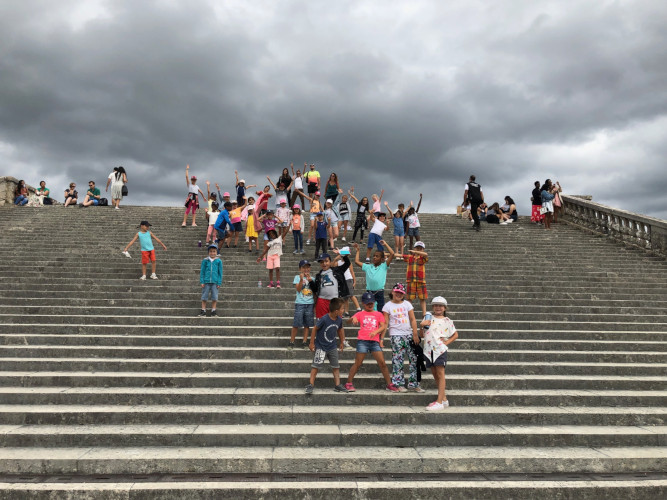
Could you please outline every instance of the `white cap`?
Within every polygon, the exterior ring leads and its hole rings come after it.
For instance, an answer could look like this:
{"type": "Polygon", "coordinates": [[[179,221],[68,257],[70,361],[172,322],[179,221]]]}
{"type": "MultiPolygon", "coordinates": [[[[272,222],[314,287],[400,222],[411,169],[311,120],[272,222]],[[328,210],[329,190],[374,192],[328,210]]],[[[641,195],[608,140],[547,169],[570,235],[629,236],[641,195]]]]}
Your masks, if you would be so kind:
{"type": "Polygon", "coordinates": [[[252,210],[250,209],[254,210],[255,208],[255,206],[254,205],[249,205],[247,208],[248,210],[252,210]]]}
{"type": "Polygon", "coordinates": [[[413,247],[420,247],[425,248],[425,244],[421,241],[416,241],[413,247]]]}
{"type": "Polygon", "coordinates": [[[333,200],[332,199],[328,199],[327,198],[326,203],[330,203],[333,204],[333,200]]]}
{"type": "Polygon", "coordinates": [[[441,296],[437,296],[433,298],[431,304],[434,305],[442,305],[447,306],[447,302],[445,298],[441,296]]]}
{"type": "Polygon", "coordinates": [[[244,185],[246,181],[243,179],[241,179],[240,178],[239,183],[244,183],[244,185]]]}

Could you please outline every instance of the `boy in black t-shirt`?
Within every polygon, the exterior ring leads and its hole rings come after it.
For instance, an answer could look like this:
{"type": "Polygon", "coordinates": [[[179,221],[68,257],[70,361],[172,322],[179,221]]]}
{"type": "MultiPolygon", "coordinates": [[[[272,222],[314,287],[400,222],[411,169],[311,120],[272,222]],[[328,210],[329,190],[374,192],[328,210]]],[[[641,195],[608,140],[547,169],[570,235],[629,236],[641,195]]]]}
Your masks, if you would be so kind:
{"type": "Polygon", "coordinates": [[[312,331],[309,347],[314,354],[309,383],[306,387],[305,394],[313,394],[315,380],[319,369],[323,368],[325,359],[328,358],[333,374],[335,386],[333,391],[340,392],[348,392],[340,382],[338,355],[336,347],[336,336],[338,336],[340,341],[339,350],[343,352],[345,338],[342,323],[342,318],[344,302],[341,298],[335,298],[330,301],[330,308],[328,314],[319,319],[312,331]]]}

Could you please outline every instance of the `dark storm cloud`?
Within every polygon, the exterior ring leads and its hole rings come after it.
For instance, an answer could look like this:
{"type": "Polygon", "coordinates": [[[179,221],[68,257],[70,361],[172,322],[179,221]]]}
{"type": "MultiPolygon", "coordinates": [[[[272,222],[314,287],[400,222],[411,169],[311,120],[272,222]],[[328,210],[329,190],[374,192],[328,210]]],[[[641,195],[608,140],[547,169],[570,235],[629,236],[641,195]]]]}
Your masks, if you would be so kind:
{"type": "Polygon", "coordinates": [[[666,177],[663,166],[667,108],[666,8],[659,2],[503,2],[451,5],[438,2],[203,2],[158,1],[126,2],[42,2],[4,2],[0,12],[0,155],[10,176],[15,169],[63,185],[70,179],[104,178],[114,165],[122,164],[129,170],[133,203],[180,204],[184,189],[184,165],[189,163],[202,182],[207,178],[229,191],[235,167],[249,182],[264,185],[267,173],[275,180],[283,166],[315,161],[323,175],[336,170],[346,188],[354,184],[358,193],[378,192],[383,186],[392,205],[424,194],[426,210],[452,211],[462,196],[463,184],[471,172],[476,173],[492,199],[512,194],[525,214],[533,180],[557,177],[569,193],[593,194],[595,200],[664,217],[667,209],[661,201],[666,177]],[[654,179],[644,183],[638,174],[654,179]]]}

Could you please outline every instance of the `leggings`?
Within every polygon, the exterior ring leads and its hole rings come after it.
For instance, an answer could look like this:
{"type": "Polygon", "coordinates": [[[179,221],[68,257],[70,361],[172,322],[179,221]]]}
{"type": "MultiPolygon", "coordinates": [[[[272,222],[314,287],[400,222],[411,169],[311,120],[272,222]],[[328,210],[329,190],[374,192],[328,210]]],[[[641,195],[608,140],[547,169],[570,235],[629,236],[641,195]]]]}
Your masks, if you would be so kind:
{"type": "Polygon", "coordinates": [[[292,233],[293,233],[294,243],[295,250],[298,251],[303,249],[303,236],[301,231],[299,230],[293,230],[292,233]]]}
{"type": "Polygon", "coordinates": [[[352,239],[353,241],[356,240],[357,231],[360,230],[361,235],[361,239],[363,242],[364,238],[364,228],[363,221],[362,223],[358,225],[355,223],[354,231],[352,239]]]}
{"type": "Polygon", "coordinates": [[[207,242],[214,234],[214,225],[209,225],[208,228],[207,235],[206,240],[207,238],[207,242]]]}
{"type": "Polygon", "coordinates": [[[320,252],[319,250],[321,246],[321,253],[326,253],[327,249],[327,239],[325,238],[317,238],[316,241],[315,255],[315,259],[319,258],[320,252]]]}

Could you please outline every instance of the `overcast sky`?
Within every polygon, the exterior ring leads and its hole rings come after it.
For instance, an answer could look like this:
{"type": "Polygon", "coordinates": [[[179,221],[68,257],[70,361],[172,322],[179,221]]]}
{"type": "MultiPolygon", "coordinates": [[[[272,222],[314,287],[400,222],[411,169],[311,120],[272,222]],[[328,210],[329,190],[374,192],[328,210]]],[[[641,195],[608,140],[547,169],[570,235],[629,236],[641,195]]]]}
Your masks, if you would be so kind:
{"type": "Polygon", "coordinates": [[[185,195],[185,164],[203,181],[219,182],[225,191],[233,188],[234,168],[251,183],[264,185],[268,174],[275,180],[284,166],[315,162],[323,176],[336,171],[345,189],[354,184],[356,193],[367,195],[384,188],[391,206],[424,195],[423,211],[453,212],[469,175],[475,172],[489,202],[511,194],[526,215],[534,180],[558,179],[568,194],[592,194],[595,201],[667,219],[667,1],[558,0],[350,1],[264,1],[136,0],[130,1],[2,0],[0,10],[0,175],[11,175],[35,184],[43,178],[58,197],[71,179],[83,189],[90,178],[102,185],[114,166],[123,165],[129,173],[130,204],[182,205],[185,195]]]}

